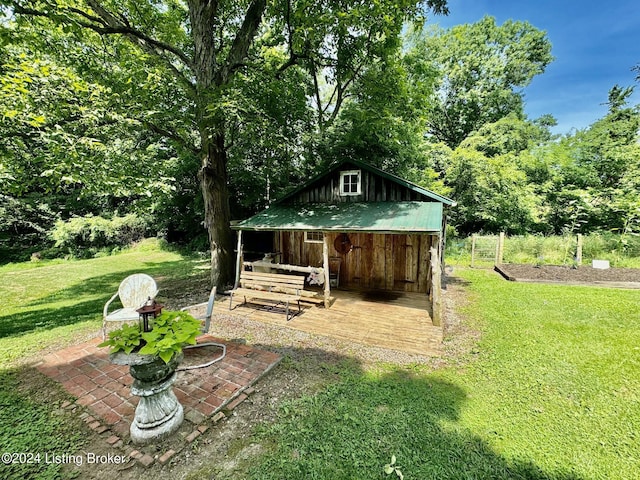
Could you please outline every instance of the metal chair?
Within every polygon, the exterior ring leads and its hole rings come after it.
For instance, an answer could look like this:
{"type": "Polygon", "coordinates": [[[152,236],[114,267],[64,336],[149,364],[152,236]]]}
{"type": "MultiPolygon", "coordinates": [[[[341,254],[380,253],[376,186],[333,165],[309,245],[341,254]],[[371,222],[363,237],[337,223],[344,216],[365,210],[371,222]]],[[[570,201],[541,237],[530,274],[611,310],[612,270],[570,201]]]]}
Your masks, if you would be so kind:
{"type": "MultiPolygon", "coordinates": [[[[207,367],[223,359],[226,354],[226,345],[213,342],[205,342],[194,345],[186,345],[182,350],[189,349],[213,346],[219,347],[223,350],[220,356],[201,364],[195,365],[178,367],[177,371],[183,371],[207,367]]],[[[204,326],[201,333],[205,334],[208,333],[212,316],[217,288],[213,287],[210,293],[209,299],[206,305],[205,315],[196,318],[205,320],[204,326]]],[[[202,303],[197,305],[189,307],[185,307],[180,310],[185,311],[194,307],[200,307],[206,304],[202,303]]]]}
{"type": "Polygon", "coordinates": [[[158,293],[158,289],[155,281],[150,275],[138,273],[128,276],[121,282],[118,291],[108,300],[103,309],[103,319],[102,332],[103,340],[106,340],[106,328],[107,322],[125,322],[139,319],[139,315],[136,310],[144,305],[148,299],[154,299],[158,293]],[[108,311],[110,305],[116,298],[118,296],[123,307],[110,313],[108,311]]]}

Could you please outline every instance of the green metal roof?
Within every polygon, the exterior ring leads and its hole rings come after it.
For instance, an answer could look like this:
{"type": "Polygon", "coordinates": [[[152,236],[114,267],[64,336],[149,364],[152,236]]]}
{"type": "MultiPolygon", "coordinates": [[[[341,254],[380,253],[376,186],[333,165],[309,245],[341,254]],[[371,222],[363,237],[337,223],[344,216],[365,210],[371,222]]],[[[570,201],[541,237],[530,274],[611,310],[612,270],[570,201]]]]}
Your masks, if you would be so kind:
{"type": "Polygon", "coordinates": [[[277,204],[231,227],[237,230],[263,230],[268,231],[283,230],[360,232],[381,233],[440,232],[442,226],[443,204],[439,202],[427,202],[410,201],[404,202],[343,203],[337,204],[303,204],[287,205],[277,204]]]}

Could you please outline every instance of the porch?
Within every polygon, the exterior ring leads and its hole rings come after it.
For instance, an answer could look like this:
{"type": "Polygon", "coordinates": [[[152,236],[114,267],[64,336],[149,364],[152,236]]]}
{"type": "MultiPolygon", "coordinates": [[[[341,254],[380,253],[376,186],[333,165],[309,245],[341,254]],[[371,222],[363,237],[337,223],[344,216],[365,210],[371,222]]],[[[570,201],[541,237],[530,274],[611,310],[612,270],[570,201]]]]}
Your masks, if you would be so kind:
{"type": "Polygon", "coordinates": [[[258,321],[331,337],[344,341],[391,349],[409,353],[436,357],[442,353],[443,327],[434,326],[430,315],[431,307],[427,296],[423,293],[386,291],[380,292],[371,292],[359,290],[331,290],[332,304],[330,308],[319,305],[303,304],[302,312],[289,321],[285,319],[284,306],[253,303],[242,304],[243,298],[234,298],[231,312],[229,308],[229,297],[220,298],[216,303],[214,310],[216,314],[242,316],[258,321]]]}

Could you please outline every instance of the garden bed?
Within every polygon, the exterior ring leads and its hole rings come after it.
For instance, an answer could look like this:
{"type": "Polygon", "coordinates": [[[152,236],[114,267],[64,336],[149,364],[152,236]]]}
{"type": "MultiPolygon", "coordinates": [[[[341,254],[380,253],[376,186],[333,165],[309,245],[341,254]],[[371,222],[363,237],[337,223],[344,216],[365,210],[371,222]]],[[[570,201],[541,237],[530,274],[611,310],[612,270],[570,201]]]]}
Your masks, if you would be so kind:
{"type": "Polygon", "coordinates": [[[496,271],[509,281],[574,284],[579,285],[599,285],[623,288],[640,288],[640,269],[623,268],[596,269],[589,266],[583,266],[573,267],[569,266],[512,264],[505,264],[495,267],[496,271]]]}

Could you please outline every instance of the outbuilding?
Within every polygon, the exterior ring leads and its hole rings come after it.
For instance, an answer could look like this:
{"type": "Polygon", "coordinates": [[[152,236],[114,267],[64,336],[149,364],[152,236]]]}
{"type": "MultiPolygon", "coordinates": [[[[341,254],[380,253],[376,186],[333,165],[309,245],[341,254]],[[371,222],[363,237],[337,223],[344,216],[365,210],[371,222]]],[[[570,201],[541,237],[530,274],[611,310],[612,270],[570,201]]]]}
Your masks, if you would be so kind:
{"type": "MultiPolygon", "coordinates": [[[[278,262],[272,267],[294,270],[298,267],[317,267],[324,276],[325,302],[327,307],[330,288],[415,292],[426,293],[435,303],[439,298],[439,288],[447,208],[456,206],[453,200],[360,161],[346,160],[335,164],[283,198],[273,203],[263,211],[233,226],[239,232],[238,273],[243,266],[241,251],[243,231],[273,232],[273,250],[278,262]]],[[[434,324],[439,310],[434,304],[434,324]]]]}

